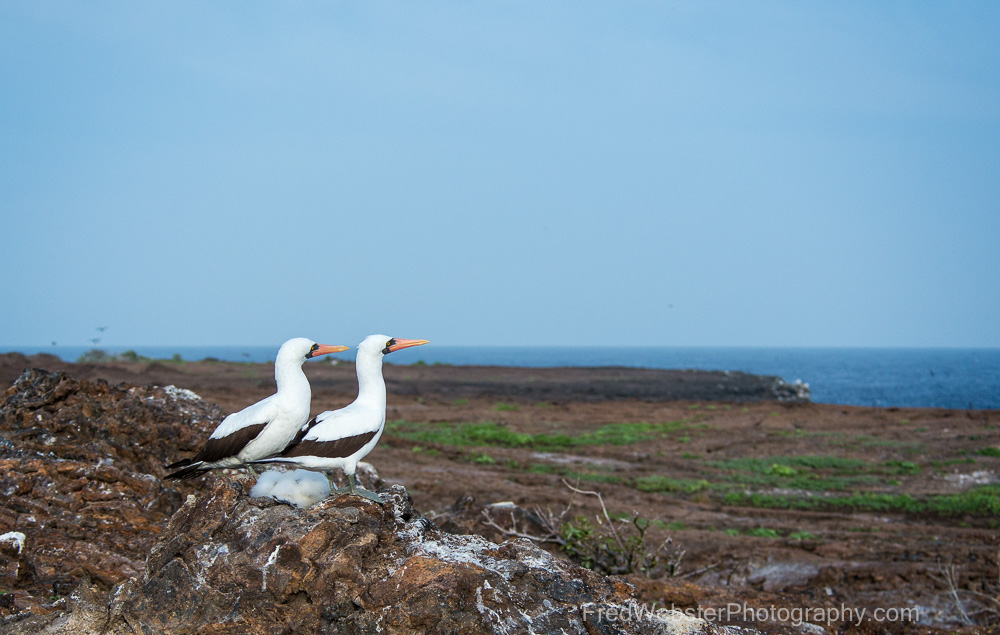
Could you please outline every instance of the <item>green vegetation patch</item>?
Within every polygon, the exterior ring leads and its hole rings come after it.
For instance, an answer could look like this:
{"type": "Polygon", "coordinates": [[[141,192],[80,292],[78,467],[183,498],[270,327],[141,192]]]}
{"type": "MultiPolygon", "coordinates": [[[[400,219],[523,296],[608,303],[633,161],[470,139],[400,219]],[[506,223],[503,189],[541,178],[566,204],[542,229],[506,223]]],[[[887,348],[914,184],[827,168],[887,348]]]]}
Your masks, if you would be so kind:
{"type": "Polygon", "coordinates": [[[547,474],[554,474],[562,476],[569,480],[617,484],[622,481],[621,477],[610,474],[593,472],[586,472],[576,471],[566,467],[549,464],[533,464],[529,467],[528,471],[532,473],[547,474]]]}
{"type": "Polygon", "coordinates": [[[474,463],[482,465],[493,465],[497,463],[497,461],[485,453],[480,453],[479,455],[472,458],[471,461],[474,463]]]}
{"type": "Polygon", "coordinates": [[[534,447],[564,447],[572,445],[572,439],[566,435],[534,435],[516,432],[509,428],[495,423],[465,424],[454,425],[448,424],[424,424],[402,421],[387,422],[387,427],[389,434],[422,443],[463,446],[534,447]]]}
{"type": "Polygon", "coordinates": [[[892,494],[865,492],[843,496],[819,497],[732,492],[725,495],[722,500],[723,504],[768,508],[801,509],[809,510],[846,508],[859,511],[915,513],[931,513],[947,516],[959,515],[992,516],[1000,515],[1000,486],[990,485],[971,489],[962,493],[916,497],[906,494],[892,494]]]}
{"type": "Polygon", "coordinates": [[[682,421],[659,423],[620,423],[604,425],[593,431],[574,436],[561,433],[554,434],[542,433],[520,433],[494,422],[451,424],[446,423],[426,424],[403,421],[387,422],[388,434],[423,443],[464,446],[492,446],[516,448],[555,449],[592,445],[625,445],[662,437],[675,430],[683,428],[686,424],[682,421]]]}
{"type": "Polygon", "coordinates": [[[729,528],[722,532],[726,535],[734,537],[742,535],[765,538],[769,538],[773,539],[782,537],[781,535],[777,530],[761,527],[751,529],[741,530],[737,528],[729,528]]]}
{"type": "Polygon", "coordinates": [[[881,466],[880,471],[885,474],[891,474],[904,475],[915,474],[920,471],[920,465],[909,461],[890,460],[882,463],[881,466]]]}
{"type": "Polygon", "coordinates": [[[677,479],[659,475],[636,478],[635,487],[641,491],[648,492],[664,492],[692,494],[712,486],[707,480],[700,480],[677,479]]]}
{"type": "Polygon", "coordinates": [[[859,459],[828,456],[804,455],[802,456],[754,458],[747,457],[708,462],[706,466],[726,471],[725,480],[732,485],[763,487],[776,487],[816,491],[846,491],[860,487],[883,482],[885,476],[913,474],[919,471],[920,465],[906,461],[887,461],[876,465],[859,459]]]}
{"type": "Polygon", "coordinates": [[[867,462],[860,459],[853,459],[828,456],[802,455],[804,456],[758,458],[738,458],[712,462],[708,464],[722,469],[737,470],[758,473],[771,473],[773,465],[781,465],[794,468],[803,468],[815,470],[829,470],[842,473],[861,471],[867,466],[867,462]]]}
{"type": "Polygon", "coordinates": [[[623,445],[639,443],[645,441],[663,438],[676,431],[689,428],[689,423],[686,419],[676,421],[651,423],[647,422],[616,423],[604,425],[591,432],[584,433],[576,439],[576,445],[623,445]]]}

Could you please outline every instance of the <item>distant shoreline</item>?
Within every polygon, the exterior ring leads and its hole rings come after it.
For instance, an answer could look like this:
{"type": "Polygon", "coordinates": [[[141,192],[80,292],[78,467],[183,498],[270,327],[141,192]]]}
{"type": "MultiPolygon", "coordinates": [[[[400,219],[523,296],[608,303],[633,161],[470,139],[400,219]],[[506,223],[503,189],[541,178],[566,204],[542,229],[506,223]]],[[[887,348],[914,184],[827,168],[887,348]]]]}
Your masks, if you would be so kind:
{"type": "MultiPolygon", "coordinates": [[[[527,401],[609,401],[633,399],[647,401],[713,401],[746,402],[773,401],[809,403],[809,389],[800,384],[789,384],[777,377],[734,372],[613,367],[566,367],[552,368],[496,366],[469,366],[434,364],[387,365],[384,372],[390,392],[401,395],[433,394],[446,399],[486,397],[527,401]]],[[[250,364],[227,362],[174,362],[159,360],[112,359],[98,363],[65,363],[52,355],[0,354],[0,379],[9,385],[24,368],[37,367],[51,371],[62,370],[80,378],[103,379],[112,383],[175,385],[197,391],[203,387],[215,388],[243,384],[258,386],[270,375],[270,363],[250,364]],[[239,370],[248,366],[255,370],[250,374],[239,370]]],[[[355,386],[353,364],[310,363],[305,366],[314,391],[355,386]]]]}
{"type": "MultiPolygon", "coordinates": [[[[610,368],[721,371],[780,377],[788,383],[803,382],[809,384],[812,402],[874,407],[910,407],[973,410],[1000,409],[1000,349],[926,349],[652,347],[474,347],[432,345],[400,353],[385,360],[394,366],[449,365],[458,367],[489,366],[508,368],[610,368]]],[[[135,362],[143,358],[188,362],[210,358],[237,363],[272,363],[276,347],[106,347],[107,353],[128,353],[135,362]]],[[[94,347],[42,347],[41,354],[59,353],[61,362],[74,362],[94,347]]],[[[325,359],[352,361],[354,352],[348,351],[325,359]]]]}

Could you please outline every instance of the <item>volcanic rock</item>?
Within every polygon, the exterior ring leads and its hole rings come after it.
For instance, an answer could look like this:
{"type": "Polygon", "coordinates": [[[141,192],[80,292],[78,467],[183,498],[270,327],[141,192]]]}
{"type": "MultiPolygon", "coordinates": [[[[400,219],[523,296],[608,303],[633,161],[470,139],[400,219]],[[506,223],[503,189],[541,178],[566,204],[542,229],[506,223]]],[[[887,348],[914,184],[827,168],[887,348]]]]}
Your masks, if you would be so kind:
{"type": "Polygon", "coordinates": [[[631,585],[621,578],[604,577],[560,559],[522,539],[495,544],[479,536],[448,534],[413,510],[411,500],[401,485],[381,490],[385,506],[349,495],[330,499],[307,510],[247,496],[249,479],[217,480],[211,492],[187,498],[149,554],[144,574],[116,586],[105,603],[87,588],[81,589],[67,614],[32,619],[26,632],[155,633],[377,633],[739,633],[741,629],[715,626],[678,612],[642,613],[635,601],[631,585]],[[88,631],[71,631],[71,618],[88,631]]]}
{"type": "Polygon", "coordinates": [[[522,369],[501,367],[461,366],[461,374],[455,375],[450,367],[430,366],[406,367],[405,375],[386,378],[387,388],[395,395],[416,395],[433,393],[462,398],[489,396],[502,399],[545,401],[599,401],[632,399],[650,401],[692,400],[741,402],[776,401],[792,403],[807,403],[812,400],[809,385],[800,381],[788,382],[777,376],[764,376],[734,371],[679,370],[621,367],[532,368],[530,381],[524,381],[522,369]],[[445,383],[440,380],[446,372],[448,379],[445,383]]]}
{"type": "Polygon", "coordinates": [[[79,381],[61,372],[26,370],[5,393],[0,407],[0,534],[15,531],[25,536],[18,554],[0,551],[0,581],[12,599],[0,604],[0,616],[28,609],[43,612],[87,578],[103,591],[144,571],[146,556],[166,521],[180,506],[187,492],[196,491],[194,484],[175,485],[161,481],[164,458],[195,449],[206,428],[214,426],[223,416],[218,407],[201,401],[195,394],[171,387],[110,386],[106,381],[79,381]]]}
{"type": "Polygon", "coordinates": [[[0,533],[12,534],[0,560],[4,584],[13,587],[13,601],[0,603],[0,634],[249,633],[732,633],[748,631],[714,625],[673,611],[645,611],[624,578],[604,577],[556,557],[523,538],[496,544],[478,535],[455,535],[443,531],[413,509],[410,497],[400,485],[380,489],[385,505],[350,496],[332,498],[306,509],[248,496],[251,478],[218,476],[212,480],[178,485],[162,482],[164,458],[192,451],[223,414],[191,393],[177,388],[141,387],[75,380],[66,374],[33,370],[22,373],[0,403],[0,491],[6,496],[0,510],[0,533]]]}

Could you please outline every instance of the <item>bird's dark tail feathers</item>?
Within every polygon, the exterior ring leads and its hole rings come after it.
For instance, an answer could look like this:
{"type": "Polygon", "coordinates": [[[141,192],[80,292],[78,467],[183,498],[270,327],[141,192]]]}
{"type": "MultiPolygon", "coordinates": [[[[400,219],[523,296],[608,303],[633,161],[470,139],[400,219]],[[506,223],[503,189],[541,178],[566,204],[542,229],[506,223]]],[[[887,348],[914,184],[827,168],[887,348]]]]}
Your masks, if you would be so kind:
{"type": "Polygon", "coordinates": [[[193,464],[195,461],[191,458],[186,458],[166,466],[165,465],[165,469],[170,470],[176,469],[193,464]]]}
{"type": "Polygon", "coordinates": [[[183,480],[195,478],[210,470],[210,468],[202,467],[202,461],[195,462],[190,459],[185,459],[165,467],[168,469],[183,468],[163,477],[167,480],[183,480]]]}

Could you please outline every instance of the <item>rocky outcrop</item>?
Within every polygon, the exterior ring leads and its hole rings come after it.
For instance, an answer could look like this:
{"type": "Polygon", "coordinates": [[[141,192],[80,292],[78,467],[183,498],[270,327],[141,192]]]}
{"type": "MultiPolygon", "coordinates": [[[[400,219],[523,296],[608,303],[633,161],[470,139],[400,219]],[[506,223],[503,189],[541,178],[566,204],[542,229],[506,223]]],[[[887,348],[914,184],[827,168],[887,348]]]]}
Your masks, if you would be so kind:
{"type": "Polygon", "coordinates": [[[0,487],[5,496],[0,514],[0,575],[12,601],[0,603],[0,633],[33,634],[234,633],[736,633],[739,629],[713,625],[674,611],[646,612],[636,601],[633,587],[622,578],[604,577],[553,556],[525,539],[494,543],[480,536],[448,534],[413,509],[409,495],[399,485],[380,490],[385,506],[355,497],[335,497],[307,509],[249,496],[250,478],[221,476],[179,488],[161,483],[163,459],[191,450],[222,414],[184,390],[78,381],[62,373],[27,370],[7,392],[0,410],[0,487]]]}
{"type": "Polygon", "coordinates": [[[606,633],[733,633],[746,631],[715,626],[677,612],[637,613],[631,585],[619,578],[606,578],[555,557],[524,539],[495,544],[479,536],[448,534],[414,511],[409,497],[401,486],[380,490],[385,506],[355,497],[332,498],[307,510],[247,496],[249,480],[218,480],[210,493],[190,497],[173,517],[152,550],[144,573],[117,586],[104,601],[85,587],[77,593],[68,612],[19,625],[37,632],[140,633],[606,633]]]}
{"type": "Polygon", "coordinates": [[[801,403],[806,403],[811,402],[811,390],[809,384],[799,380],[792,382],[788,382],[780,378],[774,377],[772,390],[775,399],[782,402],[801,403]]]}
{"type": "Polygon", "coordinates": [[[467,366],[457,367],[421,366],[406,368],[405,374],[386,379],[387,387],[392,393],[401,395],[442,394],[452,397],[470,398],[488,396],[504,399],[547,401],[610,401],[632,399],[647,401],[673,401],[682,400],[739,402],[780,401],[807,404],[811,399],[809,386],[801,382],[787,382],[777,376],[763,376],[734,371],[676,370],[622,367],[592,367],[531,368],[527,382],[523,368],[467,366]]]}
{"type": "Polygon", "coordinates": [[[102,381],[79,381],[63,373],[28,369],[7,389],[0,407],[0,532],[16,532],[24,536],[18,550],[0,549],[0,616],[28,610],[47,613],[85,579],[104,590],[144,571],[146,558],[164,525],[195,486],[166,484],[160,480],[164,458],[194,449],[206,430],[222,419],[222,411],[187,391],[175,388],[112,386],[102,381]]]}

